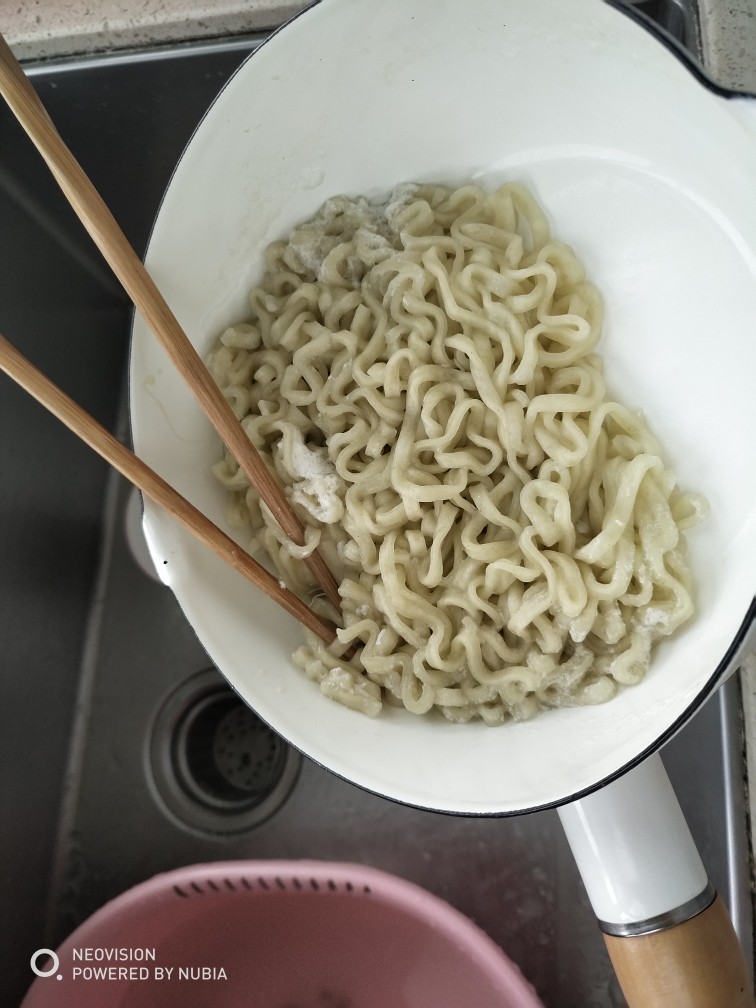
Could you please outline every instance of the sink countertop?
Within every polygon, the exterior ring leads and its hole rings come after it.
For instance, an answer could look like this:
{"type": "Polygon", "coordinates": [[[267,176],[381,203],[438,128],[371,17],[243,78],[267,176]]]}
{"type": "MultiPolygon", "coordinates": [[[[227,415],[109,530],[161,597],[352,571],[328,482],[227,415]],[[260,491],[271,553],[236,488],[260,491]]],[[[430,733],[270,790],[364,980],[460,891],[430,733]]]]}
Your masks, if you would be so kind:
{"type": "Polygon", "coordinates": [[[275,27],[308,5],[300,0],[97,0],[96,4],[90,0],[7,0],[0,15],[0,29],[19,59],[27,60],[161,44],[178,40],[201,39],[248,33],[275,27]]]}

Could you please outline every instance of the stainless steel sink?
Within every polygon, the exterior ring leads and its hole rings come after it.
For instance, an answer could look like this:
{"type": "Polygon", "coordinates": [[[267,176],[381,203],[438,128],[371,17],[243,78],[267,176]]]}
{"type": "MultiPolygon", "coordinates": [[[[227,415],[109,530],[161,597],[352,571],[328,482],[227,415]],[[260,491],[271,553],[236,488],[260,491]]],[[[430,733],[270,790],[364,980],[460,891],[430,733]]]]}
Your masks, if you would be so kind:
{"type": "MultiPolygon", "coordinates": [[[[241,704],[209,663],[169,592],[141,565],[133,499],[125,484],[4,377],[0,379],[0,1006],[17,1006],[32,979],[28,961],[35,950],[54,945],[107,899],[162,870],[201,861],[232,858],[302,857],[370,863],[416,881],[472,916],[519,964],[549,1007],[586,1008],[623,1005],[555,812],[505,819],[447,817],[395,805],[340,780],[288,748],[241,704]]],[[[128,440],[123,388],[131,311],[124,297],[17,125],[0,109],[0,330],[86,408],[128,440]]],[[[229,74],[260,40],[252,38],[211,45],[195,45],[51,63],[29,69],[58,126],[140,252],[174,163],[200,116],[229,74]]],[[[664,751],[667,766],[712,879],[729,904],[748,956],[753,950],[739,689],[733,680],[664,751]]]]}

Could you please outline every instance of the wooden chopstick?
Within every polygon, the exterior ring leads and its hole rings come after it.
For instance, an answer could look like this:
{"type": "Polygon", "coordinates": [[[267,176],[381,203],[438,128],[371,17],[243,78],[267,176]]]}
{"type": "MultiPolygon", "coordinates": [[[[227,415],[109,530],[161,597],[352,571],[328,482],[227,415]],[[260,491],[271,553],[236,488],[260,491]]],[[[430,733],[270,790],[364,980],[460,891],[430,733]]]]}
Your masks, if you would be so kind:
{"type": "MultiPolygon", "coordinates": [[[[152,279],[92,183],[58,133],[44,107],[4,38],[0,33],[0,93],[42,156],[69,202],[100,250],[132,301],[168,354],[179,372],[189,385],[212,424],[287,536],[300,546],[305,544],[304,528],[278,483],[247,436],[229,404],[152,279]]],[[[337,584],[320,553],[316,549],[305,560],[329,600],[340,610],[341,602],[337,584]]]]}
{"type": "Polygon", "coordinates": [[[336,640],[336,627],[320,617],[228,536],[120,442],[35,367],[0,334],[0,369],[4,371],[148,497],[171,514],[185,528],[286,610],[328,645],[336,640]]]}

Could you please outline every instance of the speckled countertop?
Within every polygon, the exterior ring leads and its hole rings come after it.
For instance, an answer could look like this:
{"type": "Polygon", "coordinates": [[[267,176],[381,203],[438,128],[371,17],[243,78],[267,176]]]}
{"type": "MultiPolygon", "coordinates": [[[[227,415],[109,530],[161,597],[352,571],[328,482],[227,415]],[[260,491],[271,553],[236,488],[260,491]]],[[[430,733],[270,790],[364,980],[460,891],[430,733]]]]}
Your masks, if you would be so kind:
{"type": "Polygon", "coordinates": [[[307,4],[282,0],[2,0],[0,7],[0,29],[18,57],[23,60],[166,43],[175,40],[210,38],[252,32],[277,26],[307,4]]]}

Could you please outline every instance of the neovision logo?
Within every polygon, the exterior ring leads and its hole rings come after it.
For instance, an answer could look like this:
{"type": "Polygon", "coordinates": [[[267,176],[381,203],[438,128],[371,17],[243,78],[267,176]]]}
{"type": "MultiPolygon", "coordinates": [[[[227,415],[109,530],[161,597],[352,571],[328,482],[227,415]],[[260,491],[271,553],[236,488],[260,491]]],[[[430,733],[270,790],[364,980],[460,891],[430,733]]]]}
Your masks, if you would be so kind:
{"type": "Polygon", "coordinates": [[[53,950],[43,948],[35,951],[31,957],[30,964],[32,970],[38,977],[50,977],[55,974],[58,980],[62,980],[62,974],[58,973],[60,966],[59,958],[53,950]],[[39,969],[38,961],[42,957],[47,957],[51,960],[51,964],[48,969],[39,969]]]}

